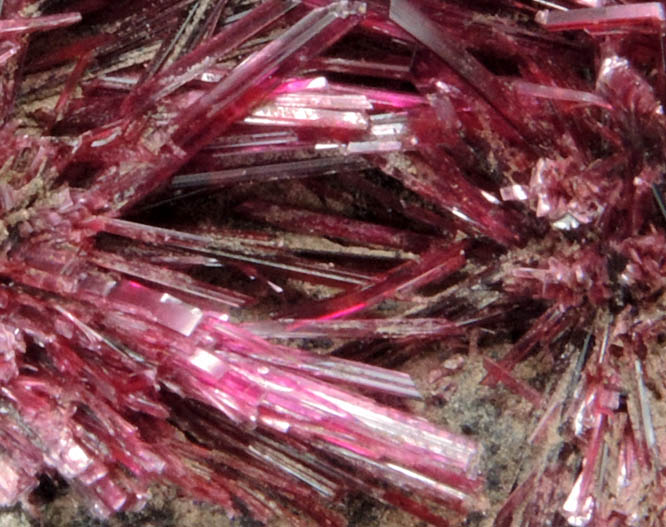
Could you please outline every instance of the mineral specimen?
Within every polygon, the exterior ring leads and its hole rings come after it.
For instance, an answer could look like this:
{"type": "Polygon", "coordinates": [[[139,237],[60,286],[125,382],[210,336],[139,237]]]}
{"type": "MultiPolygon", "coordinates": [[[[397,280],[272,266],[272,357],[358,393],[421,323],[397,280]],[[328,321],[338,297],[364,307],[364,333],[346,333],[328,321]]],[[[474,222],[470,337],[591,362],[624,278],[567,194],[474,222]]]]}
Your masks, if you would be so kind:
{"type": "Polygon", "coordinates": [[[292,525],[346,525],[339,502],[352,492],[405,510],[431,524],[622,526],[662,525],[666,514],[661,460],[666,443],[662,381],[666,366],[658,351],[666,334],[666,208],[662,194],[666,155],[664,9],[661,3],[554,2],[391,0],[268,0],[264,2],[220,0],[3,0],[0,9],[0,505],[28,504],[42,474],[58,475],[101,518],[145,506],[153,483],[175,485],[185,496],[219,505],[231,516],[249,515],[264,523],[281,516],[292,525]],[[510,397],[498,413],[526,404],[533,412],[502,488],[493,491],[493,450],[474,426],[452,421],[447,431],[410,412],[402,399],[419,399],[430,382],[439,405],[467,389],[510,397]],[[394,366],[439,352],[442,366],[417,382],[394,366]],[[485,379],[471,375],[465,356],[483,368],[485,379]]]}

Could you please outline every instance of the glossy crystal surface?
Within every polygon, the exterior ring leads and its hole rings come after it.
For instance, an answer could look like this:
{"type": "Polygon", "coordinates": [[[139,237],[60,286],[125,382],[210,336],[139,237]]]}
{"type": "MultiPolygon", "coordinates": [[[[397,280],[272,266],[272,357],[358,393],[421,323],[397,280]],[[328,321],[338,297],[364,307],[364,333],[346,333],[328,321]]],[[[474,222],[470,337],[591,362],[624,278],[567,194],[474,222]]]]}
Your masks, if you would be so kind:
{"type": "Polygon", "coordinates": [[[58,474],[98,517],[142,508],[150,498],[152,484],[174,485],[186,497],[219,505],[231,516],[300,525],[344,526],[343,499],[359,495],[403,510],[433,525],[622,527],[662,524],[666,502],[662,468],[666,448],[663,345],[666,266],[664,6],[659,2],[464,2],[423,0],[335,1],[322,0],[97,2],[5,0],[0,7],[0,506],[29,503],[43,474],[58,474]]]}

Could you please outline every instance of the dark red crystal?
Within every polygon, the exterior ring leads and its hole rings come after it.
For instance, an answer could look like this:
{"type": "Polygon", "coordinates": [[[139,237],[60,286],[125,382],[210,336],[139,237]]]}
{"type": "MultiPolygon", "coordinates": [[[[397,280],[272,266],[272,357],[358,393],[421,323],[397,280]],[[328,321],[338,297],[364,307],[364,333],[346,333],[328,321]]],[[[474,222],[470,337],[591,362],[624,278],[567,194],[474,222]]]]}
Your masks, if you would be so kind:
{"type": "Polygon", "coordinates": [[[190,498],[216,503],[232,515],[249,514],[264,523],[279,515],[292,525],[345,525],[339,501],[352,492],[398,507],[436,526],[480,520],[486,525],[648,526],[664,522],[663,455],[666,444],[662,383],[666,368],[659,352],[666,330],[663,296],[666,279],[666,207],[662,193],[666,168],[664,9],[661,3],[550,2],[480,2],[277,0],[261,2],[147,0],[139,2],[4,0],[0,12],[0,506],[28,500],[42,473],[60,474],[99,517],[144,506],[153,483],[173,484],[190,498]],[[418,400],[427,392],[425,403],[454,407],[460,415],[493,398],[497,415],[531,411],[521,441],[508,434],[513,466],[497,477],[495,429],[451,419],[449,432],[409,413],[400,398],[418,400]],[[400,367],[408,358],[442,362],[414,382],[400,367]],[[475,391],[486,395],[463,404],[462,397],[475,391]]]}

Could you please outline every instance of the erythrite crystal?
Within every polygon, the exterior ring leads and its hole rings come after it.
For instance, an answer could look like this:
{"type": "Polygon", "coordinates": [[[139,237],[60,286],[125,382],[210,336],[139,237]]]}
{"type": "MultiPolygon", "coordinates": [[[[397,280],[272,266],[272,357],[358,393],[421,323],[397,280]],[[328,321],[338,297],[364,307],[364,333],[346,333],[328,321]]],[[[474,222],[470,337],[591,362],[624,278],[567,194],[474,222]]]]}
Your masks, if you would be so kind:
{"type": "Polygon", "coordinates": [[[578,9],[567,11],[540,11],[537,15],[536,20],[550,30],[584,29],[596,30],[622,28],[645,25],[650,26],[655,30],[662,28],[666,22],[666,17],[662,4],[657,2],[639,3],[629,5],[614,5],[606,7],[597,7],[586,9],[578,9]]]}
{"type": "Polygon", "coordinates": [[[6,19],[0,21],[0,35],[4,37],[21,34],[55,29],[77,23],[81,21],[81,15],[78,13],[68,13],[63,14],[39,17],[6,19]]]}
{"type": "Polygon", "coordinates": [[[281,516],[290,525],[344,526],[344,496],[363,494],[380,506],[396,506],[434,525],[532,526],[557,525],[620,527],[663,524],[666,495],[663,485],[665,363],[658,351],[666,333],[663,295],[666,279],[664,180],[666,161],[664,11],[662,3],[554,2],[474,4],[420,0],[326,0],[89,2],[6,0],[0,6],[0,506],[36,505],[32,492],[44,474],[64,480],[99,517],[139,509],[150,500],[153,483],[174,485],[188,498],[215,503],[232,516],[249,515],[266,524],[281,516]],[[419,405],[451,432],[409,413],[419,405]]]}

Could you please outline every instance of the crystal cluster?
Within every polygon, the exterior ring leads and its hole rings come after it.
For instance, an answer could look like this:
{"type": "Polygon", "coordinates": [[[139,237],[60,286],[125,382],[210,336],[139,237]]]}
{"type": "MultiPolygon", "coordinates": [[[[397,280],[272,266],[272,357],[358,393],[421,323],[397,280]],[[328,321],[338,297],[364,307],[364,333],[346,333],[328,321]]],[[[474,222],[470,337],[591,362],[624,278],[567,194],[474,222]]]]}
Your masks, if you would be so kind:
{"type": "Polygon", "coordinates": [[[656,2],[611,4],[602,0],[465,2],[420,0],[269,0],[257,3],[240,0],[3,0],[0,12],[0,506],[27,500],[43,473],[60,474],[98,516],[144,506],[152,483],[174,484],[186,495],[262,521],[284,516],[293,525],[346,525],[335,503],[352,491],[397,506],[434,525],[446,526],[473,513],[498,527],[567,524],[575,526],[657,525],[666,519],[661,460],[666,443],[662,382],[666,369],[658,351],[666,333],[663,296],[666,283],[666,212],[662,192],[666,156],[664,6],[656,2]],[[507,390],[533,406],[534,423],[524,448],[532,453],[502,503],[488,503],[484,486],[482,444],[409,415],[400,399],[421,397],[409,375],[391,368],[433,343],[484,353],[485,387],[507,390]],[[552,370],[541,384],[525,376],[525,364],[538,359],[552,370]]]}

